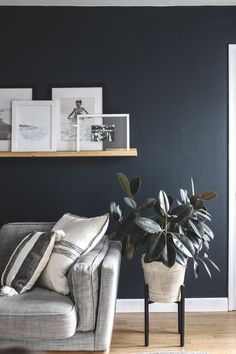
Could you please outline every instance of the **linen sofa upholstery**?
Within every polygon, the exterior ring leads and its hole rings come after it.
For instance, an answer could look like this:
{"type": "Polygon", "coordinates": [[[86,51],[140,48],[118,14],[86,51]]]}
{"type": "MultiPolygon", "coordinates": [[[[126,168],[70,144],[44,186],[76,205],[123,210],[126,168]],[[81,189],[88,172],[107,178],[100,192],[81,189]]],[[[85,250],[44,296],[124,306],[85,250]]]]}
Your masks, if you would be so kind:
{"type": "MultiPolygon", "coordinates": [[[[4,297],[0,297],[0,348],[19,347],[24,347],[33,350],[53,350],[78,351],[82,350],[91,351],[108,351],[111,339],[115,309],[119,273],[121,256],[121,246],[119,242],[109,242],[108,248],[104,258],[97,261],[97,269],[95,261],[91,269],[91,258],[88,268],[97,274],[99,273],[99,284],[97,298],[96,320],[94,330],[80,331],[76,331],[79,315],[78,310],[69,296],[65,296],[46,289],[39,288],[35,288],[22,295],[17,295],[10,298],[4,297]],[[29,336],[30,332],[26,335],[22,330],[15,328],[18,326],[22,327],[22,322],[19,316],[26,316],[26,309],[32,299],[32,303],[28,308],[27,314],[34,319],[36,327],[33,328],[34,336],[29,336]],[[51,316],[43,313],[42,304],[40,306],[41,315],[43,319],[41,323],[36,320],[39,315],[33,308],[36,300],[36,293],[40,298],[44,298],[49,308],[51,299],[53,304],[50,309],[51,316]],[[17,302],[26,303],[22,307],[22,314],[13,313],[9,310],[18,308],[17,302]],[[2,330],[1,325],[4,321],[4,326],[9,328],[8,334],[2,330]],[[55,317],[53,321],[55,328],[49,330],[50,324],[53,317],[55,317]],[[61,309],[55,312],[55,306],[61,309]],[[13,333],[17,333],[18,335],[12,337],[13,333]],[[55,318],[60,317],[60,321],[55,318]]],[[[48,231],[53,227],[54,223],[12,223],[3,226],[0,232],[0,273],[2,272],[7,262],[10,255],[21,240],[28,233],[32,231],[48,231]]],[[[81,258],[86,257],[89,261],[89,253],[81,258]]]]}

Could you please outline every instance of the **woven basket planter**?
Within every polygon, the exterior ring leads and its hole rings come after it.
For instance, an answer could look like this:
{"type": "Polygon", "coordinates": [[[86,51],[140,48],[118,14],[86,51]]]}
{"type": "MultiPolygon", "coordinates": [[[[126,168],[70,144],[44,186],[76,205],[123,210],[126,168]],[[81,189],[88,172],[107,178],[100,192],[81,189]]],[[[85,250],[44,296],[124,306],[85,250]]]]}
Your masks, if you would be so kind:
{"type": "Polygon", "coordinates": [[[180,287],[184,284],[184,280],[186,268],[180,264],[176,263],[173,267],[169,268],[162,263],[156,261],[149,263],[144,263],[144,256],[142,256],[141,260],[144,273],[145,284],[147,284],[149,288],[149,300],[154,302],[171,303],[175,302],[180,300],[180,287]]]}

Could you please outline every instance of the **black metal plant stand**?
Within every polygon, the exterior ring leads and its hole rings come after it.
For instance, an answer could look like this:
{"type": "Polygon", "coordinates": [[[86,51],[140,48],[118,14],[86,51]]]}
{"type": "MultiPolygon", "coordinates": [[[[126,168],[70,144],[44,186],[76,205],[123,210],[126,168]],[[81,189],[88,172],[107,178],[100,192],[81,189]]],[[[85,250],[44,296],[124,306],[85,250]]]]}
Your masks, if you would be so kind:
{"type": "MultiPolygon", "coordinates": [[[[184,290],[185,286],[181,284],[181,294],[180,301],[176,302],[178,306],[178,332],[180,335],[180,346],[182,347],[184,346],[185,332],[185,297],[184,290]]],[[[145,320],[144,322],[145,326],[145,346],[149,346],[149,304],[152,304],[153,302],[149,300],[149,289],[147,284],[145,284],[144,291],[144,300],[145,320]]]]}

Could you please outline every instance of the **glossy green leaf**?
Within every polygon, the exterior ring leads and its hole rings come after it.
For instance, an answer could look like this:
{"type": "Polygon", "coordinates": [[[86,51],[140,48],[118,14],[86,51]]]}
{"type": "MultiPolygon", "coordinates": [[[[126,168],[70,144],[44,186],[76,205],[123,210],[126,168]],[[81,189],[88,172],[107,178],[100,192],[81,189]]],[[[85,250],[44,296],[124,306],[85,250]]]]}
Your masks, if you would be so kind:
{"type": "Polygon", "coordinates": [[[176,250],[176,262],[184,266],[186,266],[188,257],[183,254],[177,247],[176,250]]]}
{"type": "Polygon", "coordinates": [[[153,234],[158,232],[161,231],[161,228],[159,224],[152,220],[148,218],[144,217],[137,217],[135,220],[136,225],[137,225],[142,229],[149,233],[153,234]]]}
{"type": "Polygon", "coordinates": [[[171,215],[176,215],[177,217],[175,221],[175,222],[179,222],[186,218],[190,216],[190,215],[193,210],[193,209],[192,205],[187,203],[188,204],[183,204],[178,206],[172,210],[171,215]]]}
{"type": "Polygon", "coordinates": [[[132,212],[120,225],[117,231],[117,235],[116,233],[117,239],[121,239],[126,236],[128,235],[129,230],[131,227],[136,218],[136,214],[132,212]]]}
{"type": "Polygon", "coordinates": [[[135,176],[135,178],[134,176],[130,182],[130,188],[132,195],[134,195],[140,190],[141,184],[141,178],[139,176],[135,176]]]}
{"type": "Polygon", "coordinates": [[[135,209],[137,206],[137,204],[132,198],[128,197],[124,197],[124,201],[126,205],[133,209],[135,209]]]}
{"type": "Polygon", "coordinates": [[[192,176],[191,178],[191,184],[192,192],[192,196],[196,195],[195,194],[194,182],[192,176]]]}
{"type": "Polygon", "coordinates": [[[172,239],[168,238],[167,241],[167,251],[168,267],[170,268],[175,265],[176,259],[176,250],[174,245],[172,239]]]}
{"type": "Polygon", "coordinates": [[[212,239],[214,239],[214,234],[210,228],[209,227],[209,226],[204,223],[203,226],[205,233],[212,239]]]}
{"type": "Polygon", "coordinates": [[[189,219],[188,221],[189,225],[194,233],[199,237],[200,237],[201,239],[204,234],[204,229],[202,223],[201,223],[198,221],[194,220],[194,221],[189,219]]]}
{"type": "Polygon", "coordinates": [[[199,266],[196,260],[194,258],[193,260],[193,267],[194,273],[196,280],[199,276],[199,266]]]}
{"type": "Polygon", "coordinates": [[[117,173],[118,179],[121,186],[127,195],[128,197],[132,197],[131,189],[130,188],[130,184],[128,178],[122,173],[117,173]]]}
{"type": "Polygon", "coordinates": [[[165,246],[165,237],[163,233],[161,232],[160,232],[156,234],[152,234],[147,245],[147,250],[144,259],[145,262],[148,263],[158,259],[158,258],[162,253],[165,246]]]}
{"type": "Polygon", "coordinates": [[[184,236],[179,234],[173,233],[172,236],[173,241],[176,247],[187,256],[190,257],[191,257],[194,255],[195,251],[194,247],[190,241],[185,241],[188,239],[184,236]]]}
{"type": "Polygon", "coordinates": [[[159,197],[160,207],[166,215],[168,213],[169,209],[169,202],[168,198],[166,194],[162,189],[159,193],[159,197]]]}
{"type": "Polygon", "coordinates": [[[206,263],[200,258],[199,259],[202,263],[210,278],[212,277],[211,274],[211,273],[206,263]]]}
{"type": "Polygon", "coordinates": [[[211,217],[210,216],[206,214],[201,212],[200,210],[196,210],[195,212],[197,215],[199,217],[204,220],[206,220],[211,221],[211,217]]]}
{"type": "Polygon", "coordinates": [[[206,260],[207,258],[207,262],[208,260],[211,264],[216,270],[220,272],[220,270],[216,264],[208,257],[204,257],[206,260]]]}
{"type": "Polygon", "coordinates": [[[156,203],[157,200],[154,198],[146,198],[141,204],[139,207],[141,211],[142,210],[153,207],[156,203]]]}
{"type": "Polygon", "coordinates": [[[110,203],[110,212],[112,216],[115,220],[120,221],[122,217],[122,212],[118,204],[117,206],[116,204],[114,201],[110,203]]]}
{"type": "Polygon", "coordinates": [[[201,209],[203,206],[203,202],[199,197],[198,195],[193,195],[192,197],[191,195],[190,202],[196,210],[197,209],[201,209]]]}

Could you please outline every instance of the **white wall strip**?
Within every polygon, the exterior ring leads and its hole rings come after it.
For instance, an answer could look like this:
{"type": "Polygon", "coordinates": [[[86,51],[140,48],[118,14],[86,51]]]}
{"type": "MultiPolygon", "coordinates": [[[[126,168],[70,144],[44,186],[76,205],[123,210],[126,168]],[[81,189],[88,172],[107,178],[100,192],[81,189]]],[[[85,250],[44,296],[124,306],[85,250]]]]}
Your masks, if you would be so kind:
{"type": "Polygon", "coordinates": [[[236,5],[236,0],[0,0],[0,6],[136,6],[162,6],[166,7],[171,6],[232,6],[236,5]]]}
{"type": "MultiPolygon", "coordinates": [[[[185,302],[186,306],[186,312],[211,312],[228,311],[228,298],[186,298],[185,302]]],[[[117,313],[136,312],[144,312],[144,299],[117,299],[116,311],[117,313]]],[[[177,312],[177,304],[171,303],[154,303],[149,306],[149,312],[177,312]]]]}

